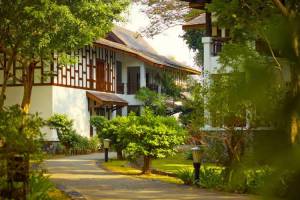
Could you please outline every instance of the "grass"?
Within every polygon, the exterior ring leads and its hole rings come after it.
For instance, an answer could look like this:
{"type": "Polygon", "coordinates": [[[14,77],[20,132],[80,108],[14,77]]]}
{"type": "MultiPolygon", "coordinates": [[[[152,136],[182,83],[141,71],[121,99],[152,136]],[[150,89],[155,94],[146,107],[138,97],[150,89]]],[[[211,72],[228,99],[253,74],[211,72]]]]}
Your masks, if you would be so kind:
{"type": "Polygon", "coordinates": [[[192,160],[187,160],[185,157],[184,153],[179,153],[171,157],[160,159],[153,160],[152,165],[153,168],[157,170],[166,172],[170,173],[174,173],[178,170],[183,168],[192,169],[193,169],[193,164],[192,160]]]}
{"type": "MultiPolygon", "coordinates": [[[[188,169],[193,170],[193,161],[191,160],[187,160],[184,153],[177,153],[177,154],[171,157],[160,159],[153,160],[152,164],[152,168],[161,171],[171,173],[177,173],[175,172],[181,169],[188,169]]],[[[221,167],[214,164],[213,164],[206,163],[202,164],[202,167],[210,168],[214,168],[221,169],[221,167]]]]}
{"type": "Polygon", "coordinates": [[[179,184],[183,184],[183,183],[180,179],[173,177],[162,175],[151,174],[149,175],[143,175],[141,170],[127,166],[128,161],[124,161],[115,160],[105,163],[103,163],[103,166],[110,171],[122,174],[129,175],[139,178],[154,180],[157,180],[165,182],[179,184]]]}
{"type": "Polygon", "coordinates": [[[58,189],[56,188],[48,192],[49,195],[52,200],[71,200],[71,198],[70,198],[65,194],[61,191],[58,189]]]}

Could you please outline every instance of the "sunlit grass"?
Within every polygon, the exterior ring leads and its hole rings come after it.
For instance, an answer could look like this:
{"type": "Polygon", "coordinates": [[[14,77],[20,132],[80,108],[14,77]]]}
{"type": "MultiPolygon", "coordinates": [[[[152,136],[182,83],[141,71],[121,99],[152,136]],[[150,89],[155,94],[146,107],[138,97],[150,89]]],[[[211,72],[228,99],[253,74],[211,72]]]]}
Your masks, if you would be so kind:
{"type": "MultiPolygon", "coordinates": [[[[189,169],[193,170],[193,161],[191,160],[187,160],[184,153],[179,153],[171,157],[160,159],[153,160],[152,164],[152,168],[153,168],[160,171],[171,173],[175,173],[179,170],[184,168],[185,169],[189,169]]],[[[214,164],[207,163],[203,163],[205,164],[202,164],[202,167],[219,169],[223,168],[214,164]]]]}
{"type": "Polygon", "coordinates": [[[103,164],[104,167],[113,172],[115,172],[126,175],[130,175],[136,177],[146,179],[163,181],[165,182],[179,184],[183,184],[183,183],[180,179],[173,177],[162,175],[153,174],[147,175],[143,175],[141,170],[132,167],[128,167],[127,165],[128,161],[122,161],[114,160],[103,164]]]}

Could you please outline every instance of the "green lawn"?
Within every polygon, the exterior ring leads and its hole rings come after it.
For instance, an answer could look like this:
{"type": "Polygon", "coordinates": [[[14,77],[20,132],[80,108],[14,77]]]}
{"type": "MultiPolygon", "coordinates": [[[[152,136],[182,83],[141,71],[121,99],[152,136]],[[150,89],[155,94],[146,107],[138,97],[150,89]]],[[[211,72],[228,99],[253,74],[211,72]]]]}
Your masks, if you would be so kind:
{"type": "Polygon", "coordinates": [[[147,175],[142,175],[141,173],[142,171],[138,169],[130,167],[127,166],[128,162],[129,161],[125,161],[113,160],[106,163],[103,163],[103,166],[107,169],[113,172],[129,175],[139,178],[154,180],[158,180],[170,183],[180,184],[184,184],[183,183],[180,179],[173,177],[162,175],[153,174],[147,175]]]}
{"type": "MultiPolygon", "coordinates": [[[[152,164],[152,168],[157,170],[166,172],[171,173],[176,173],[177,170],[184,168],[193,169],[193,161],[191,160],[187,160],[184,153],[177,153],[177,154],[172,157],[171,157],[160,159],[153,160],[152,164]]],[[[202,167],[213,168],[221,169],[221,167],[214,164],[204,163],[206,164],[202,164],[202,167]]]]}
{"type": "Polygon", "coordinates": [[[193,161],[191,160],[187,160],[184,153],[179,153],[175,155],[175,156],[162,159],[159,159],[153,160],[152,164],[152,168],[157,170],[171,173],[175,173],[178,170],[184,168],[188,168],[193,169],[193,161]]]}

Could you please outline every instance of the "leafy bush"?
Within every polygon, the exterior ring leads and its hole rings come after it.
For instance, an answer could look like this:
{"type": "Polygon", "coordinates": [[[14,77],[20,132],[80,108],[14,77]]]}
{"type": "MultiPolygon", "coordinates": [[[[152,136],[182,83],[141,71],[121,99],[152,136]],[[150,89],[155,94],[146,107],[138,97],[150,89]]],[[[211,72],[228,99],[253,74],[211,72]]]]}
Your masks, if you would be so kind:
{"type": "Polygon", "coordinates": [[[128,143],[126,139],[124,137],[124,132],[127,127],[129,123],[129,117],[121,117],[119,116],[111,120],[107,120],[107,119],[101,116],[95,116],[91,118],[91,124],[96,128],[98,136],[102,141],[105,139],[110,139],[111,141],[111,145],[117,152],[117,158],[119,159],[123,159],[122,152],[123,149],[125,149],[128,143]]]}
{"type": "Polygon", "coordinates": [[[69,119],[67,115],[59,114],[54,114],[53,116],[48,119],[48,124],[50,128],[55,129],[56,129],[58,138],[60,141],[67,149],[68,150],[72,147],[74,146],[73,142],[77,139],[76,136],[76,132],[73,128],[73,120],[69,119]]]}
{"type": "Polygon", "coordinates": [[[137,92],[136,97],[139,100],[143,102],[145,106],[150,108],[155,114],[160,115],[166,115],[167,109],[166,99],[167,99],[165,95],[161,94],[160,94],[149,89],[150,88],[143,87],[137,92]]]}
{"type": "Polygon", "coordinates": [[[255,170],[249,170],[247,173],[247,191],[250,193],[257,193],[261,192],[261,191],[266,185],[268,179],[270,178],[271,174],[271,170],[268,168],[261,168],[263,169],[255,170]]]}
{"type": "Polygon", "coordinates": [[[182,168],[184,169],[179,169],[176,173],[177,178],[181,179],[184,183],[186,185],[192,185],[194,182],[194,171],[186,168],[182,168]]]}
{"type": "Polygon", "coordinates": [[[43,175],[38,173],[35,173],[30,176],[29,183],[30,187],[30,191],[29,195],[28,200],[51,200],[51,199],[48,193],[50,190],[54,189],[54,184],[50,182],[49,178],[44,176],[43,175]]]}
{"type": "Polygon", "coordinates": [[[200,186],[204,187],[205,188],[213,188],[220,189],[224,187],[224,176],[222,172],[222,169],[212,168],[206,167],[202,167],[200,171],[200,186]]]}
{"type": "Polygon", "coordinates": [[[128,144],[125,151],[133,156],[144,156],[144,162],[143,173],[150,173],[151,158],[163,158],[167,156],[175,153],[175,146],[183,144],[186,134],[185,130],[179,125],[175,118],[172,117],[156,116],[153,112],[146,108],[142,115],[140,117],[134,116],[130,116],[129,124],[124,128],[124,132],[126,135],[125,139],[127,140],[128,144]]]}
{"type": "Polygon", "coordinates": [[[192,151],[190,150],[184,153],[186,154],[184,155],[186,160],[193,160],[193,158],[192,151]]]}
{"type": "Polygon", "coordinates": [[[31,155],[35,155],[40,153],[41,147],[42,135],[41,128],[44,124],[44,121],[40,118],[38,114],[27,114],[23,112],[21,108],[17,105],[8,108],[4,108],[0,113],[0,138],[4,146],[3,150],[2,148],[3,153],[8,154],[13,152],[18,154],[30,153],[31,155]]]}
{"type": "MultiPolygon", "coordinates": [[[[47,194],[48,190],[53,186],[48,180],[47,183],[39,164],[42,162],[43,156],[41,149],[42,145],[42,138],[41,127],[45,124],[38,114],[27,114],[23,112],[20,106],[16,105],[8,108],[4,108],[0,113],[0,137],[1,141],[0,162],[0,190],[2,191],[1,195],[5,194],[5,191],[12,189],[13,190],[12,194],[14,198],[19,196],[18,189],[21,184],[13,183],[13,188],[9,188],[7,172],[15,173],[14,169],[9,168],[7,162],[10,161],[13,165],[17,165],[14,158],[17,156],[25,159],[23,164],[30,163],[30,170],[23,172],[29,175],[29,188],[28,199],[48,199],[47,194]]],[[[5,197],[1,196],[0,199],[6,199],[5,197]]]]}
{"type": "Polygon", "coordinates": [[[80,135],[76,133],[75,129],[73,127],[73,120],[69,119],[67,115],[58,114],[54,114],[48,121],[49,128],[56,129],[57,133],[59,139],[61,144],[66,148],[66,153],[77,154],[81,154],[93,152],[97,150],[99,145],[98,138],[93,138],[89,140],[89,139],[80,135]]]}

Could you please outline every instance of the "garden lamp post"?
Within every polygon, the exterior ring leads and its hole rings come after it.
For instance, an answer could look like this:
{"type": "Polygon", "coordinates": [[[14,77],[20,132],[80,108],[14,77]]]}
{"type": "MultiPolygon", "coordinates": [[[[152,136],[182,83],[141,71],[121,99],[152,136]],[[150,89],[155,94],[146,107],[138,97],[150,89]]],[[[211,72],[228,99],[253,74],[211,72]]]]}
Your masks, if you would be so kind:
{"type": "Polygon", "coordinates": [[[104,139],[103,142],[104,147],[105,151],[105,162],[108,162],[108,149],[109,151],[110,141],[112,140],[108,139],[104,139]]]}
{"type": "Polygon", "coordinates": [[[200,173],[201,159],[202,155],[201,150],[199,146],[195,147],[191,149],[192,150],[193,160],[194,172],[195,178],[195,182],[199,182],[200,180],[200,173]]]}

